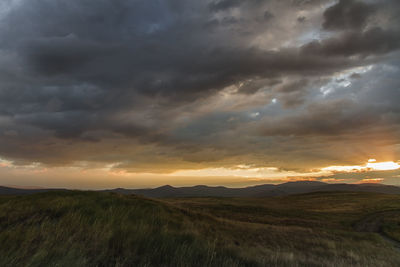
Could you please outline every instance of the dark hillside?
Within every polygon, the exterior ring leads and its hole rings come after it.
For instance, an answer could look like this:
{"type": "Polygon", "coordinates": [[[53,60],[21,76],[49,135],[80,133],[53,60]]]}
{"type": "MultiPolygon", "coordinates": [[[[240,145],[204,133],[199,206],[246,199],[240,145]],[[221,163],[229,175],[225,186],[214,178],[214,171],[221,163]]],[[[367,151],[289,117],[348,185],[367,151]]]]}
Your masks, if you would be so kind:
{"type": "Polygon", "coordinates": [[[152,189],[123,189],[121,188],[107,191],[122,193],[123,194],[135,194],[155,198],[186,197],[262,197],[281,196],[314,192],[336,191],[367,192],[371,192],[389,194],[400,194],[400,187],[387,185],[369,184],[330,184],[314,181],[300,181],[298,182],[291,182],[275,185],[269,184],[253,186],[242,188],[229,188],[220,186],[214,187],[201,185],[190,187],[173,187],[168,185],[152,189]]]}

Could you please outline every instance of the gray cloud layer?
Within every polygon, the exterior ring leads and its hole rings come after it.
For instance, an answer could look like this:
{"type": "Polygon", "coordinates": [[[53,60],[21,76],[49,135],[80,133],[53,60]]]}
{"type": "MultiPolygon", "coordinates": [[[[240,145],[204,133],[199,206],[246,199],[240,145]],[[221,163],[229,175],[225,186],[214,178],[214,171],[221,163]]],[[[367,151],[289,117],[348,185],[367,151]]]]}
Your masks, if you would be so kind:
{"type": "Polygon", "coordinates": [[[231,166],[241,163],[292,168],[310,168],[315,164],[327,164],[331,162],[360,161],[369,156],[399,155],[399,79],[400,24],[397,14],[399,7],[397,1],[300,1],[232,0],[198,1],[169,0],[165,1],[79,0],[23,0],[9,2],[0,17],[0,156],[22,164],[37,162],[53,165],[71,164],[83,161],[95,164],[99,162],[118,163],[120,167],[134,171],[148,171],[152,168],[163,170],[201,166],[231,166]],[[370,148],[363,148],[367,142],[370,148]]]}

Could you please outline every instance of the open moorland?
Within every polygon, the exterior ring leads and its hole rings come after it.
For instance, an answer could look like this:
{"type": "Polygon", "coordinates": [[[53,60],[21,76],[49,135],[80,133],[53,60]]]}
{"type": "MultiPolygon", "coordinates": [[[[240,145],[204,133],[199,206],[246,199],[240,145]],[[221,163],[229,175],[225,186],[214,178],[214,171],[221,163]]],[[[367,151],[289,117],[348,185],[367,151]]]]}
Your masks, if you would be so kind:
{"type": "Polygon", "coordinates": [[[287,196],[256,198],[175,198],[152,199],[136,196],[105,192],[54,191],[20,196],[0,196],[0,266],[400,266],[400,195],[395,195],[359,192],[319,192],[287,196]]]}

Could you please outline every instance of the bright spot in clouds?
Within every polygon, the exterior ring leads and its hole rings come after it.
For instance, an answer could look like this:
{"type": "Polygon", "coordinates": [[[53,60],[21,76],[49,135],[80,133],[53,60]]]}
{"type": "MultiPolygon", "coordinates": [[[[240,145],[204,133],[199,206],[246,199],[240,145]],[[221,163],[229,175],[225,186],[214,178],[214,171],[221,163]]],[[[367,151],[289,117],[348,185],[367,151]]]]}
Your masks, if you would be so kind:
{"type": "Polygon", "coordinates": [[[226,177],[230,176],[235,177],[257,178],[276,179],[285,179],[289,177],[305,177],[312,176],[314,173],[296,173],[298,172],[280,170],[275,167],[256,167],[248,165],[237,165],[236,168],[209,168],[194,170],[182,170],[172,173],[171,176],[180,176],[203,177],[226,177]]]}
{"type": "MultiPolygon", "coordinates": [[[[221,176],[252,177],[276,179],[279,178],[300,177],[315,177],[334,174],[340,172],[356,172],[379,171],[395,170],[400,169],[400,165],[392,161],[384,162],[378,162],[374,159],[370,159],[365,165],[360,166],[356,165],[352,166],[332,166],[326,167],[310,172],[298,172],[281,170],[275,167],[255,167],[247,165],[239,165],[235,168],[209,168],[193,170],[180,170],[169,175],[174,176],[192,176],[196,177],[203,176],[221,176]]],[[[337,182],[336,178],[334,181],[337,182]]]]}
{"type": "Polygon", "coordinates": [[[371,169],[374,170],[382,171],[389,170],[395,170],[400,169],[400,165],[398,163],[390,162],[373,163],[369,162],[366,166],[366,167],[371,169]]]}
{"type": "Polygon", "coordinates": [[[323,171],[338,172],[348,172],[367,171],[378,171],[395,170],[400,169],[400,165],[399,164],[392,161],[382,162],[378,162],[377,163],[375,159],[370,159],[365,165],[361,166],[331,166],[320,169],[323,171]]]}
{"type": "Polygon", "coordinates": [[[253,112],[255,113],[251,113],[250,116],[251,118],[255,118],[259,116],[261,114],[258,112],[253,112]]]}
{"type": "Polygon", "coordinates": [[[5,160],[1,158],[0,159],[0,167],[10,167],[12,164],[12,162],[5,160]]]}

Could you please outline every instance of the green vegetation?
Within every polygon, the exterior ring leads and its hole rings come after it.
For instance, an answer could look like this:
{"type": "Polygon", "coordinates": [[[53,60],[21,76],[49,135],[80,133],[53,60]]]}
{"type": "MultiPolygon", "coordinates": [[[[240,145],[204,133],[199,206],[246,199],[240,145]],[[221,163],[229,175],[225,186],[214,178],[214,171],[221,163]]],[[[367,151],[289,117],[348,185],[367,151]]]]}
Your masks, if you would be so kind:
{"type": "Polygon", "coordinates": [[[0,197],[0,266],[322,266],[400,266],[399,250],[395,246],[400,239],[400,196],[365,193],[318,193],[272,198],[189,198],[156,200],[108,193],[71,191],[42,193],[33,195],[0,197]]]}

